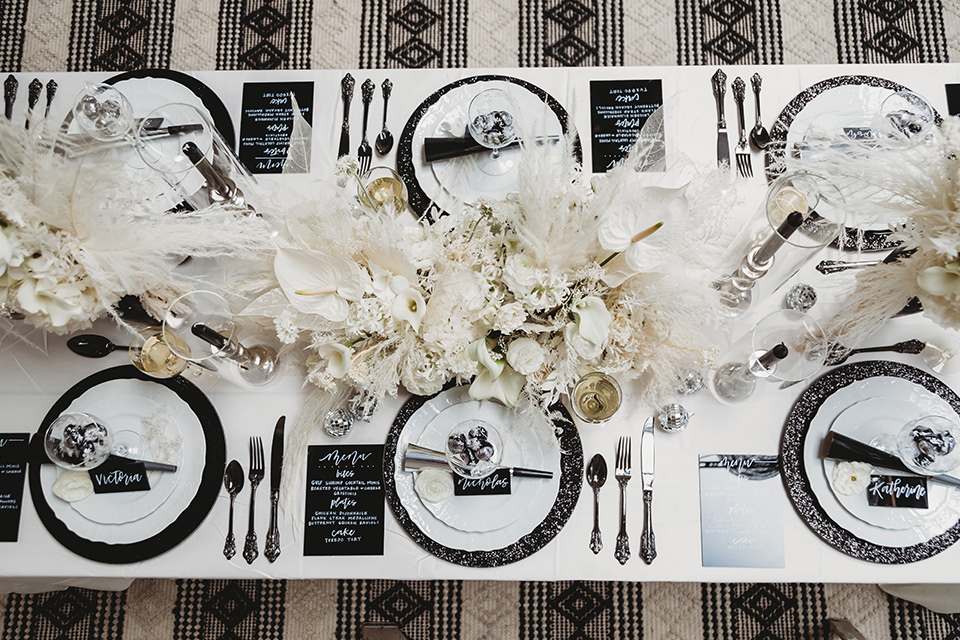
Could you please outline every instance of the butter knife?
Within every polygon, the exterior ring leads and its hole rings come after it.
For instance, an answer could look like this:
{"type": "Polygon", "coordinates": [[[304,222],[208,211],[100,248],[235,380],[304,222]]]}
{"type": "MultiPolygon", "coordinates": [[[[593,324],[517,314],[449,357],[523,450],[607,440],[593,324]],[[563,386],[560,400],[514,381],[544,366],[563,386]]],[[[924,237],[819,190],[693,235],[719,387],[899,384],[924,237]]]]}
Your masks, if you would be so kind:
{"type": "Polygon", "coordinates": [[[278,523],[278,511],[279,493],[281,481],[284,446],[284,434],[285,416],[281,416],[276,425],[273,437],[271,452],[271,489],[270,498],[271,506],[269,526],[265,541],[264,555],[272,564],[280,554],[280,537],[278,523]]]}
{"type": "Polygon", "coordinates": [[[730,166],[729,145],[727,135],[727,126],[724,113],[724,103],[727,75],[719,68],[712,77],[713,92],[716,100],[718,124],[717,155],[718,167],[730,166]]]}
{"type": "Polygon", "coordinates": [[[644,424],[641,440],[641,472],[643,487],[643,501],[644,505],[643,520],[643,528],[640,546],[640,556],[647,565],[651,564],[657,555],[652,522],[652,506],[655,465],[654,417],[649,417],[644,424]]]}
{"type": "Polygon", "coordinates": [[[343,78],[341,82],[341,90],[343,105],[343,116],[338,154],[338,158],[343,157],[349,154],[349,113],[355,85],[355,80],[351,74],[347,73],[343,78]]]}

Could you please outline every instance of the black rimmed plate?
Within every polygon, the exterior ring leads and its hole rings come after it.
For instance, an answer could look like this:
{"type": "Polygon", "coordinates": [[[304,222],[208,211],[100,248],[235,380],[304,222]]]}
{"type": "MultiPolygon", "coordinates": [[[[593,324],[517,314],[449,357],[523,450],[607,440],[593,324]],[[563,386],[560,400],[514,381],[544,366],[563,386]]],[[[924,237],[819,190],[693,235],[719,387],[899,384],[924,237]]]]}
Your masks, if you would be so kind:
{"type": "MultiPolygon", "coordinates": [[[[783,168],[786,153],[795,151],[797,142],[801,141],[809,125],[816,121],[818,127],[836,129],[837,133],[849,128],[849,135],[856,135],[856,131],[869,129],[871,113],[878,112],[883,99],[896,91],[910,90],[901,84],[882,78],[864,75],[846,75],[826,79],[803,90],[787,104],[771,127],[771,141],[765,154],[766,177],[771,183],[783,168]]],[[[900,243],[890,239],[891,231],[887,229],[860,228],[850,225],[831,246],[843,250],[871,252],[892,250],[900,243]]],[[[943,118],[934,110],[935,122],[939,125],[943,118]]]]}
{"type": "MultiPolygon", "coordinates": [[[[164,553],[184,540],[202,523],[218,496],[225,463],[225,442],[221,424],[215,409],[203,393],[191,383],[180,377],[163,380],[150,378],[129,364],[101,371],[82,380],[64,394],[47,413],[33,441],[36,461],[42,455],[42,439],[50,423],[91,390],[120,381],[132,380],[140,384],[159,385],[168,402],[179,402],[185,406],[176,408],[189,414],[193,429],[199,429],[197,436],[202,443],[202,453],[195,462],[197,477],[191,482],[179,482],[174,494],[161,508],[149,516],[151,521],[138,520],[130,523],[92,527],[68,505],[53,504],[44,478],[49,468],[49,464],[31,464],[29,471],[31,494],[40,519],[53,537],[71,551],[91,560],[113,564],[124,564],[142,561],[164,553]],[[171,510],[170,505],[184,505],[171,510]]],[[[191,426],[179,422],[181,431],[191,426]]]]}
{"type": "Polygon", "coordinates": [[[841,366],[821,376],[801,395],[788,416],[781,445],[780,461],[786,490],[799,515],[818,536],[835,548],[855,558],[881,564],[905,564],[929,558],[947,549],[960,538],[960,522],[933,522],[915,529],[894,531],[872,526],[850,515],[831,492],[820,458],[821,442],[837,416],[850,406],[870,397],[903,397],[923,408],[951,410],[955,415],[960,413],[960,397],[938,379],[914,367],[890,361],[867,361],[841,366]]]}
{"type": "MultiPolygon", "coordinates": [[[[537,132],[542,135],[566,134],[572,125],[566,110],[555,98],[542,89],[524,80],[505,75],[479,75],[461,79],[444,86],[424,100],[410,116],[399,139],[397,154],[397,169],[408,189],[410,207],[417,214],[432,222],[431,205],[438,207],[442,216],[446,207],[458,201],[470,201],[473,196],[484,195],[496,198],[504,195],[509,176],[487,177],[479,176],[479,168],[474,172],[469,171],[472,160],[468,157],[445,162],[446,166],[438,170],[422,160],[422,142],[424,137],[464,135],[465,114],[471,97],[482,88],[507,86],[518,100],[526,113],[541,114],[545,116],[537,132]],[[445,130],[444,123],[456,123],[458,130],[445,130]],[[471,179],[480,177],[484,182],[465,186],[471,179]]],[[[582,162],[582,152],[579,137],[575,137],[573,152],[577,160],[582,162]]],[[[518,153],[518,150],[506,150],[502,153],[518,153]]]]}
{"type": "MultiPolygon", "coordinates": [[[[451,527],[435,517],[413,494],[410,474],[401,470],[403,448],[410,439],[409,429],[422,429],[438,416],[442,419],[444,410],[460,402],[474,402],[460,398],[462,388],[453,387],[433,396],[414,396],[402,407],[388,435],[384,452],[384,479],[387,499],[398,521],[416,543],[435,556],[452,563],[473,567],[497,567],[516,562],[540,550],[558,534],[570,517],[580,493],[583,474],[583,453],[579,435],[565,408],[558,404],[551,408],[552,414],[558,416],[551,424],[541,425],[547,436],[559,440],[550,447],[560,458],[546,467],[555,466],[559,473],[552,486],[551,495],[541,494],[535,504],[528,505],[531,512],[539,508],[543,512],[535,517],[522,518],[499,529],[485,532],[465,531],[451,527]]],[[[514,482],[550,482],[544,480],[528,478],[514,478],[514,482]]]]}

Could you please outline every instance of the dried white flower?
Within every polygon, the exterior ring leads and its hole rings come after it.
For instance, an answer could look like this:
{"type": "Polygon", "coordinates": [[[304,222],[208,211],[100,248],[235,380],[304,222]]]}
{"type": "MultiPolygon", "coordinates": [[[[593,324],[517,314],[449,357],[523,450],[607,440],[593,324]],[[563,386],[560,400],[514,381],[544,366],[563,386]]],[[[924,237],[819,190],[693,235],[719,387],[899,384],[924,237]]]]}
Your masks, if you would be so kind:
{"type": "Polygon", "coordinates": [[[292,344],[296,342],[299,336],[299,330],[293,322],[293,315],[286,309],[281,315],[274,319],[275,329],[279,340],[285,344],[292,344]]]}
{"type": "Polygon", "coordinates": [[[873,467],[869,464],[861,462],[840,461],[835,465],[831,481],[833,487],[839,494],[849,496],[856,495],[866,490],[870,483],[873,467]]]}

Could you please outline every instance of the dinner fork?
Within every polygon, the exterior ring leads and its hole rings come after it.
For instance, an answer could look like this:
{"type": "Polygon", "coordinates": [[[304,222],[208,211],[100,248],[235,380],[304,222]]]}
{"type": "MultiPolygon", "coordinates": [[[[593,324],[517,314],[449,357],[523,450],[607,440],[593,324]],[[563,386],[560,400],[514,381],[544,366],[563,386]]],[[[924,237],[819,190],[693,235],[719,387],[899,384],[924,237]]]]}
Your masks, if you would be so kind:
{"type": "Polygon", "coordinates": [[[374,96],[375,85],[369,77],[364,82],[361,87],[363,110],[362,140],[358,150],[358,159],[360,166],[360,174],[363,175],[369,170],[372,157],[372,149],[368,141],[367,132],[369,109],[374,96]]]}
{"type": "Polygon", "coordinates": [[[627,484],[631,477],[631,438],[627,436],[621,436],[617,448],[615,477],[618,482],[620,490],[620,526],[614,555],[621,565],[625,564],[630,557],[629,541],[626,529],[627,508],[626,497],[626,490],[627,484]]]}
{"type": "Polygon", "coordinates": [[[739,129],[739,139],[736,151],[736,162],[738,173],[741,177],[748,178],[753,176],[751,158],[746,135],[744,109],[745,90],[746,86],[744,81],[741,77],[737,77],[732,84],[732,90],[735,100],[737,108],[739,129]]]}
{"type": "Polygon", "coordinates": [[[249,446],[250,450],[250,470],[248,475],[251,485],[251,494],[249,512],[248,531],[246,537],[243,556],[247,563],[251,564],[259,555],[257,547],[257,536],[255,530],[255,498],[258,486],[265,474],[265,464],[262,440],[260,437],[251,437],[249,446]]]}

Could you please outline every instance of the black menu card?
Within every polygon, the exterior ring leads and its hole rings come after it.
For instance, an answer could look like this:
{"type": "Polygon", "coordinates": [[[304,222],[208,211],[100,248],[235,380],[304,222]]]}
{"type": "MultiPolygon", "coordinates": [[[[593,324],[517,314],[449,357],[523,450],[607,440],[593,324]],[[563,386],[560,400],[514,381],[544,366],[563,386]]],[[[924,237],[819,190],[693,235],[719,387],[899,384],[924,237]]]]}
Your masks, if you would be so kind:
{"type": "Polygon", "coordinates": [[[662,81],[658,79],[642,80],[599,80],[590,82],[592,156],[594,173],[606,172],[621,162],[630,150],[647,119],[662,105],[662,81]]]}
{"type": "Polygon", "coordinates": [[[279,82],[275,83],[244,83],[243,90],[239,153],[240,161],[253,173],[281,173],[287,156],[293,124],[293,112],[290,94],[294,93],[300,110],[305,120],[312,125],[313,82],[279,82]]]}
{"type": "Polygon", "coordinates": [[[382,555],[384,544],[384,520],[383,445],[318,445],[308,447],[307,483],[305,517],[304,555],[382,555]]]}
{"type": "Polygon", "coordinates": [[[0,542],[15,542],[18,538],[26,464],[28,451],[29,433],[0,433],[0,542]]]}

